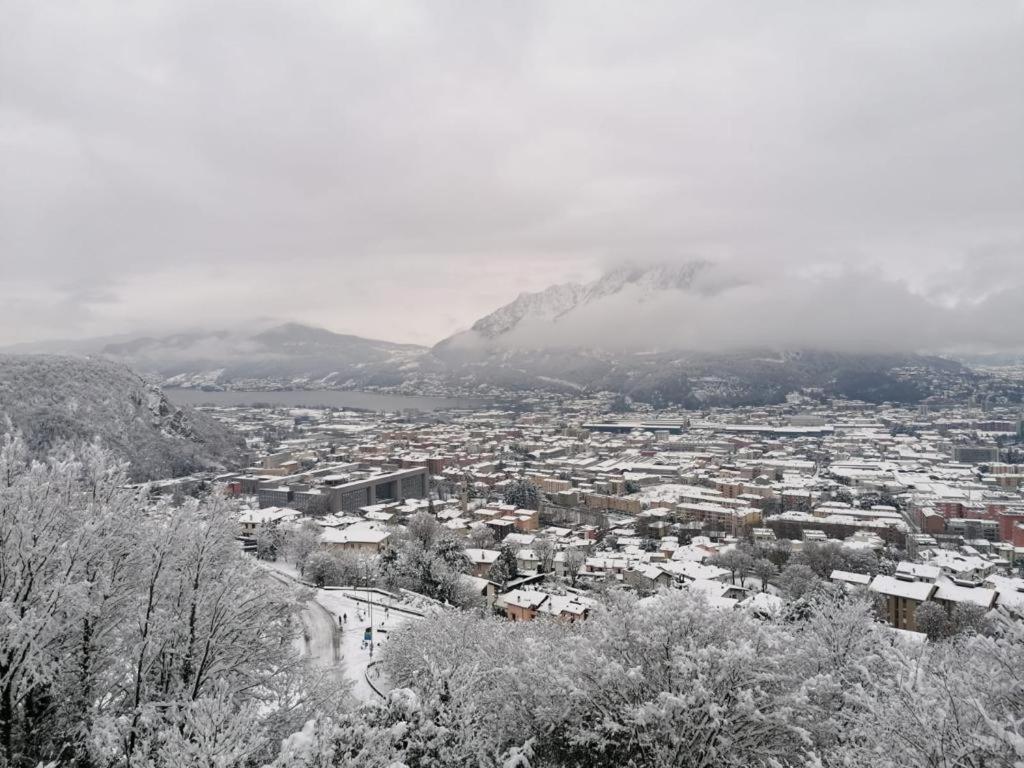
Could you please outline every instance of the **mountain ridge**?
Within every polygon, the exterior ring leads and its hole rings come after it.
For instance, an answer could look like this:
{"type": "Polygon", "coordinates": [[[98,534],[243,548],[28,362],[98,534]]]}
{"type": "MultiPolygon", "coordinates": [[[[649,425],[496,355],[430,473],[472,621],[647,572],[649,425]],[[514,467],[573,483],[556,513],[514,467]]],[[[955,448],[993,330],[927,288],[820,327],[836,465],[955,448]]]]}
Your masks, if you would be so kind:
{"type": "MultiPolygon", "coordinates": [[[[671,306],[673,301],[715,301],[718,293],[736,286],[724,281],[708,262],[694,261],[681,264],[621,267],[587,283],[562,283],[534,293],[525,293],[430,348],[362,338],[292,322],[254,331],[207,331],[142,338],[103,345],[100,354],[118,360],[170,386],[247,389],[304,388],[364,389],[412,394],[484,394],[541,391],[569,393],[608,391],[651,403],[676,403],[692,407],[779,402],[791,392],[806,391],[877,401],[917,402],[931,396],[962,390],[979,381],[976,374],[948,359],[909,352],[840,351],[824,348],[750,344],[740,348],[694,349],[678,345],[677,327],[643,335],[643,347],[616,344],[614,334],[650,305],[671,306]],[[577,339],[567,331],[586,329],[599,320],[607,331],[577,339]]],[[[699,335],[700,326],[687,332],[699,335]]]]}
{"type": "Polygon", "coordinates": [[[399,367],[426,352],[426,347],[365,338],[298,323],[290,322],[266,328],[255,328],[251,331],[217,329],[146,336],[91,345],[79,341],[74,352],[118,361],[168,386],[217,387],[230,382],[248,382],[253,385],[270,380],[296,383],[321,380],[324,386],[335,386],[363,376],[369,368],[399,367]]]}
{"type": "Polygon", "coordinates": [[[591,307],[628,290],[636,294],[633,299],[641,300],[654,293],[691,290],[696,278],[712,265],[700,259],[679,264],[658,264],[643,266],[622,266],[608,271],[596,279],[586,283],[561,283],[538,292],[521,293],[511,302],[478,319],[469,329],[452,335],[434,345],[434,350],[457,349],[476,343],[494,341],[513,332],[523,324],[547,322],[557,325],[568,317],[589,307],[591,312],[601,312],[591,307]]]}

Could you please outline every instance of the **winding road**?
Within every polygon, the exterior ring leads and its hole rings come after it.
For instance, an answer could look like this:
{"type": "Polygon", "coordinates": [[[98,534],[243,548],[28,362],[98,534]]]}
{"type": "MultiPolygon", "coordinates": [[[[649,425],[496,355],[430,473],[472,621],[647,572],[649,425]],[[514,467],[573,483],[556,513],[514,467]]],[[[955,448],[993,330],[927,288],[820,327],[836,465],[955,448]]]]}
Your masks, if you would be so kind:
{"type": "MultiPolygon", "coordinates": [[[[352,682],[352,694],[361,701],[373,701],[384,694],[388,687],[385,679],[380,676],[380,667],[372,664],[375,658],[363,644],[363,636],[369,625],[369,607],[365,593],[348,590],[331,590],[317,589],[315,598],[307,603],[301,614],[303,634],[295,640],[299,650],[321,668],[341,667],[345,676],[352,682]],[[340,616],[347,619],[343,627],[339,621],[340,616]]],[[[396,608],[385,613],[379,594],[374,601],[373,619],[375,647],[379,650],[380,644],[386,641],[388,632],[417,617],[408,611],[397,608],[399,603],[391,602],[396,608]]],[[[301,583],[296,575],[281,568],[280,564],[264,563],[267,572],[282,583],[290,585],[301,583]]]]}

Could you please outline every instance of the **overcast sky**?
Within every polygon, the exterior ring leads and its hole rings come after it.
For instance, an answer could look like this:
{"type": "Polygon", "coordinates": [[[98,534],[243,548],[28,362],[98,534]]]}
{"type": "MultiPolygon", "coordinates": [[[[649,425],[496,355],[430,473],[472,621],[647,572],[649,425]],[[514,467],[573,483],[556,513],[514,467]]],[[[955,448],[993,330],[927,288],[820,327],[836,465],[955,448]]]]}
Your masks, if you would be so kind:
{"type": "Polygon", "coordinates": [[[1024,5],[1019,0],[888,2],[526,2],[164,1],[75,3],[0,1],[0,342],[240,324],[252,318],[295,319],[354,334],[430,344],[525,291],[592,277],[618,262],[711,259],[741,272],[804,280],[867,273],[932,306],[976,305],[994,299],[1001,312],[991,322],[1024,328],[1024,206],[1024,5]]]}

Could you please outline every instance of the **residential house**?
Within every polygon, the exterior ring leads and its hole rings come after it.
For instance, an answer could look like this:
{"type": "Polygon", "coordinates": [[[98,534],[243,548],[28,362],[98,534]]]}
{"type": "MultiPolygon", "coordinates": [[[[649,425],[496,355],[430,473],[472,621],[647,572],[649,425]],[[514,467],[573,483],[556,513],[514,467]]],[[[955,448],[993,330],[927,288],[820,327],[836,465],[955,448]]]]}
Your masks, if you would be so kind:
{"type": "Polygon", "coordinates": [[[936,585],[928,582],[916,581],[909,577],[879,575],[874,578],[869,586],[871,592],[881,596],[884,600],[885,614],[890,625],[898,629],[917,631],[916,614],[917,607],[931,598],[937,589],[936,585]]]}

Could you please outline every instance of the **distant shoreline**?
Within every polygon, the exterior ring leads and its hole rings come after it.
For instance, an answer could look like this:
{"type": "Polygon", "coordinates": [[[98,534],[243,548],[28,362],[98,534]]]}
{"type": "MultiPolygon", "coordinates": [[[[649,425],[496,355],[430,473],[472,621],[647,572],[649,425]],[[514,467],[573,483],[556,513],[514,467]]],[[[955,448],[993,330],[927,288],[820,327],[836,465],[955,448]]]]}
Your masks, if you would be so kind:
{"type": "Polygon", "coordinates": [[[273,406],[317,408],[322,407],[343,408],[376,412],[380,411],[397,412],[406,410],[433,411],[458,409],[473,410],[485,409],[493,405],[492,401],[478,398],[426,396],[389,394],[354,390],[239,390],[209,391],[187,388],[165,388],[164,392],[170,401],[180,405],[251,406],[266,404],[273,406]]]}

